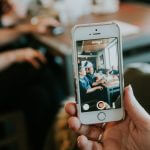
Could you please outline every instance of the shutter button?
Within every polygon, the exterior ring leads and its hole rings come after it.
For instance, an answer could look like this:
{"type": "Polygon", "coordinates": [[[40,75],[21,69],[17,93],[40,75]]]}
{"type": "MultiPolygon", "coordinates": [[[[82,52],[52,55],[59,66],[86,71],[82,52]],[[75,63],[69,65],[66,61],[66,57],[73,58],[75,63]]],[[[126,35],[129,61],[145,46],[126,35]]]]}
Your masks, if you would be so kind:
{"type": "Polygon", "coordinates": [[[97,116],[97,118],[101,121],[105,120],[106,116],[107,115],[103,112],[100,112],[97,116]]]}

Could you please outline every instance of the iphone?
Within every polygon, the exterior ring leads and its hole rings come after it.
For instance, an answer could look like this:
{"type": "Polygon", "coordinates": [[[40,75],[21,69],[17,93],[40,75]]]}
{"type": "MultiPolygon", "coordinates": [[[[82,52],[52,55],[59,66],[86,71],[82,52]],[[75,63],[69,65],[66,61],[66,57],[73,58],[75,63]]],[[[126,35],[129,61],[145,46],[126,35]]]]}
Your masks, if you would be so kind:
{"type": "Polygon", "coordinates": [[[122,50],[122,44],[119,26],[115,23],[111,22],[107,22],[105,23],[87,24],[77,25],[73,28],[72,32],[73,46],[73,62],[74,74],[75,88],[75,92],[77,107],[78,116],[82,124],[93,124],[106,122],[117,121],[123,119],[124,114],[123,103],[123,90],[124,86],[123,75],[122,50]]]}

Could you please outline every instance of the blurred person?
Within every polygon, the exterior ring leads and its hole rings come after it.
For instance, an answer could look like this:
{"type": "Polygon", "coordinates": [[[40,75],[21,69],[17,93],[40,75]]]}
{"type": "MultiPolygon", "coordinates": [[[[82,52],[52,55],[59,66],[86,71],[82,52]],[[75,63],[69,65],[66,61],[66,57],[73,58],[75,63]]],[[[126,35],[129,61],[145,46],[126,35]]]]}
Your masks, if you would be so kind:
{"type": "Polygon", "coordinates": [[[12,51],[2,52],[0,54],[0,71],[3,71],[10,67],[12,65],[16,63],[20,63],[27,62],[31,64],[35,69],[39,69],[40,67],[40,62],[44,64],[47,62],[46,58],[39,52],[31,48],[24,48],[16,50],[12,51]]]}
{"type": "MultiPolygon", "coordinates": [[[[16,10],[17,8],[14,3],[11,3],[12,0],[0,0],[0,38],[0,45],[3,45],[15,40],[23,34],[30,33],[38,33],[43,34],[49,32],[49,27],[55,27],[60,25],[60,24],[55,18],[51,17],[46,18],[44,17],[36,17],[32,18],[29,22],[29,19],[27,19],[27,14],[21,17],[17,12],[16,10]]],[[[20,0],[19,2],[21,2],[20,0]]]]}
{"type": "MultiPolygon", "coordinates": [[[[50,67],[50,61],[45,56],[35,49],[28,47],[26,48],[22,48],[4,51],[4,50],[0,52],[0,85],[1,83],[0,92],[1,96],[0,105],[0,112],[5,112],[17,110],[21,110],[24,112],[28,130],[30,145],[32,145],[32,149],[42,149],[47,132],[54,117],[63,94],[61,93],[59,84],[58,84],[57,80],[51,80],[56,78],[50,67]]],[[[54,26],[59,23],[54,19],[47,20],[41,19],[36,20],[36,24],[26,23],[21,24],[17,24],[14,22],[9,27],[4,25],[1,19],[4,17],[13,15],[13,11],[14,7],[6,0],[0,0],[0,20],[1,24],[0,33],[0,45],[1,47],[14,41],[20,37],[23,34],[34,32],[43,33],[47,32],[47,28],[50,25],[54,26]]]]}
{"type": "Polygon", "coordinates": [[[45,56],[38,51],[34,49],[30,48],[22,48],[17,50],[1,52],[0,55],[0,85],[1,83],[0,92],[1,96],[0,105],[0,112],[9,112],[19,110],[23,111],[27,125],[29,139],[30,145],[31,143],[33,149],[38,149],[40,150],[43,146],[48,130],[49,129],[61,100],[62,93],[61,93],[59,84],[55,78],[56,78],[50,67],[49,62],[45,56]]]}
{"type": "Polygon", "coordinates": [[[80,123],[79,119],[76,115],[77,113],[76,104],[74,103],[68,103],[65,107],[66,112],[70,115],[68,122],[70,128],[79,135],[77,142],[78,147],[82,150],[149,150],[150,148],[150,116],[138,102],[135,97],[132,90],[131,86],[129,86],[125,88],[124,93],[124,103],[126,114],[125,119],[118,122],[112,122],[104,124],[90,125],[84,125],[80,123]]]}

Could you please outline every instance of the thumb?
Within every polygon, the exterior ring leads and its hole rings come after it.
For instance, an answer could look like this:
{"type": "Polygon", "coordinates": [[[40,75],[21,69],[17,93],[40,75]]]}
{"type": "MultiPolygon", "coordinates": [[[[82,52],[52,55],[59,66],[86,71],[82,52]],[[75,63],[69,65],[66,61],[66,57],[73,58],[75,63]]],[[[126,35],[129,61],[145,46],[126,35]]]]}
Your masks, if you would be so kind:
{"type": "Polygon", "coordinates": [[[138,102],[135,97],[133,93],[133,91],[131,85],[129,85],[129,86],[125,88],[124,93],[124,98],[125,108],[127,112],[127,113],[130,118],[135,124],[136,126],[143,127],[143,125],[147,125],[150,126],[150,116],[138,102]]]}

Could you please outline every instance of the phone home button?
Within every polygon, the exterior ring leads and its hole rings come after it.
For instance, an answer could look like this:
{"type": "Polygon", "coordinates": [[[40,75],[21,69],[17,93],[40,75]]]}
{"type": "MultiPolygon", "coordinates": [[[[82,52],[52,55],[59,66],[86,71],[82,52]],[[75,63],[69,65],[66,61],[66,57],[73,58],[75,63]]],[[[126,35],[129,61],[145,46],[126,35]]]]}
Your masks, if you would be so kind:
{"type": "Polygon", "coordinates": [[[107,115],[103,112],[100,112],[97,116],[97,118],[101,121],[105,120],[106,116],[107,115]]]}

